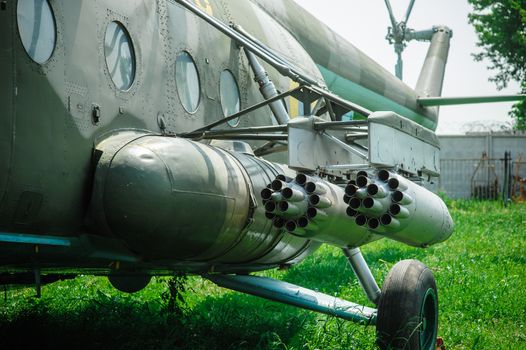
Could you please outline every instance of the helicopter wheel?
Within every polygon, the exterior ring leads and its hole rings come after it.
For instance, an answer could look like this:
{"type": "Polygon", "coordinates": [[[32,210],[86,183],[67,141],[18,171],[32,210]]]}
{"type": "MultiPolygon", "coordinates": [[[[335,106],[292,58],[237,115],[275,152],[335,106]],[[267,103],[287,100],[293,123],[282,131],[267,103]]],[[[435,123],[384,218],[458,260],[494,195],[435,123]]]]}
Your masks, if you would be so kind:
{"type": "Polygon", "coordinates": [[[403,260],[394,265],[390,271],[382,287],[382,293],[378,307],[377,327],[377,342],[380,349],[435,350],[436,346],[438,323],[438,295],[435,281],[432,271],[418,260],[403,260]]]}

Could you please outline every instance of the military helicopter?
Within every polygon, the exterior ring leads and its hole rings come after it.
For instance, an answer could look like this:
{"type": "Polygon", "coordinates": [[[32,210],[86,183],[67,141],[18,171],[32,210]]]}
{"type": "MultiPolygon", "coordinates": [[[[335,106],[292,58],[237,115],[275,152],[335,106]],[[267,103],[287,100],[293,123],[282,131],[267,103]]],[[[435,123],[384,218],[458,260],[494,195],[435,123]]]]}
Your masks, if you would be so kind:
{"type": "Polygon", "coordinates": [[[183,0],[131,1],[1,0],[0,5],[0,159],[0,285],[35,285],[39,296],[41,285],[80,274],[107,275],[114,288],[132,293],[145,287],[153,275],[197,274],[227,288],[364,324],[376,324],[380,348],[434,349],[438,324],[438,295],[432,272],[417,260],[404,260],[394,266],[380,290],[360,251],[359,247],[385,237],[421,248],[447,240],[453,230],[453,222],[443,201],[423,186],[427,180],[439,176],[439,144],[435,134],[439,105],[445,104],[518,99],[514,96],[483,98],[440,98],[451,32],[446,26],[433,27],[429,52],[415,90],[407,86],[291,0],[183,0]],[[291,284],[249,274],[267,269],[287,268],[302,261],[324,243],[342,248],[374,309],[291,284]]]}

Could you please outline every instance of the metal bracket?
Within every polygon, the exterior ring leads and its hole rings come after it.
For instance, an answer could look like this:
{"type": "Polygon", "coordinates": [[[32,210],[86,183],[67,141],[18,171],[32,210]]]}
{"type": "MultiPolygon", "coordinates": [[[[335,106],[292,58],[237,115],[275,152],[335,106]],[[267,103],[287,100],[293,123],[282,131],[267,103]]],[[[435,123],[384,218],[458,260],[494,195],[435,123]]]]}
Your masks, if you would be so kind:
{"type": "Polygon", "coordinates": [[[344,129],[345,125],[360,125],[361,121],[357,121],[359,124],[350,124],[354,121],[345,122],[346,124],[342,124],[343,122],[327,122],[322,119],[314,117],[299,117],[292,120],[288,123],[288,153],[289,157],[288,164],[290,168],[301,171],[315,171],[322,168],[327,169],[332,165],[345,164],[355,164],[367,159],[367,154],[356,147],[350,145],[345,142],[346,133],[344,129]],[[337,124],[340,130],[336,129],[331,133],[328,132],[332,123],[337,124]]]}
{"type": "Polygon", "coordinates": [[[369,128],[368,148],[369,158],[369,162],[374,166],[384,168],[393,168],[397,167],[400,170],[416,176],[423,174],[430,176],[439,176],[440,170],[439,154],[440,150],[439,142],[434,132],[427,129],[408,119],[391,112],[375,112],[368,118],[369,128]]]}

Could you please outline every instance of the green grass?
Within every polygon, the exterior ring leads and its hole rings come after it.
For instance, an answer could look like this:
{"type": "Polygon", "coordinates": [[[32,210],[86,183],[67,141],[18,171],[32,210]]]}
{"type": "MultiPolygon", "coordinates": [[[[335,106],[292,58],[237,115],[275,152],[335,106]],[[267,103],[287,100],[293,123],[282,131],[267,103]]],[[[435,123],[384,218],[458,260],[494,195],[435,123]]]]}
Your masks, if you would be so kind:
{"type": "MultiPolygon", "coordinates": [[[[73,280],[58,282],[43,288],[43,298],[35,299],[33,290],[8,291],[6,300],[0,297],[0,349],[25,348],[35,344],[42,344],[56,348],[85,349],[262,349],[374,349],[375,329],[245,295],[221,289],[198,277],[190,277],[182,295],[185,301],[173,310],[168,303],[166,278],[157,278],[144,290],[131,296],[113,290],[105,278],[82,276],[73,280]]],[[[364,247],[363,253],[380,283],[392,265],[401,259],[414,258],[421,260],[434,271],[439,290],[440,314],[439,335],[445,339],[448,349],[526,349],[526,205],[513,205],[506,209],[498,202],[453,201],[448,203],[456,224],[455,234],[446,242],[425,250],[408,247],[398,243],[383,240],[364,247]]],[[[263,274],[369,305],[345,259],[338,249],[326,246],[302,263],[287,271],[270,271],[263,274]]]]}

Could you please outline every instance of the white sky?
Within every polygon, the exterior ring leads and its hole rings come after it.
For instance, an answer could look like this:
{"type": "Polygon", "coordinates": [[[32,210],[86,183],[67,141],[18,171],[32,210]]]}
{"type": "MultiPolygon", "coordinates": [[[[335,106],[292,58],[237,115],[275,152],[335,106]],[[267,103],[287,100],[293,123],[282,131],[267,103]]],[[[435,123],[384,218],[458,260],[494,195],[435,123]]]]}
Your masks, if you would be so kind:
{"type": "MultiPolygon", "coordinates": [[[[434,25],[443,24],[451,28],[453,33],[442,96],[469,96],[520,93],[519,85],[513,82],[504,90],[498,91],[495,84],[487,79],[494,74],[487,69],[487,62],[475,62],[471,54],[478,51],[476,45],[477,39],[474,29],[468,22],[467,15],[472,9],[466,0],[416,0],[407,27],[417,30],[428,29],[434,25]]],[[[388,13],[383,0],[358,1],[354,0],[294,0],[391,72],[394,72],[396,57],[394,50],[385,39],[387,28],[390,24],[388,13]]],[[[441,107],[438,128],[438,133],[461,133],[463,124],[480,120],[489,121],[512,122],[508,114],[513,103],[491,103],[491,104],[448,106],[441,107]]],[[[404,80],[409,86],[414,87],[428,48],[428,43],[411,41],[404,52],[404,80]]],[[[397,20],[402,19],[410,0],[390,0],[397,20]]]]}

